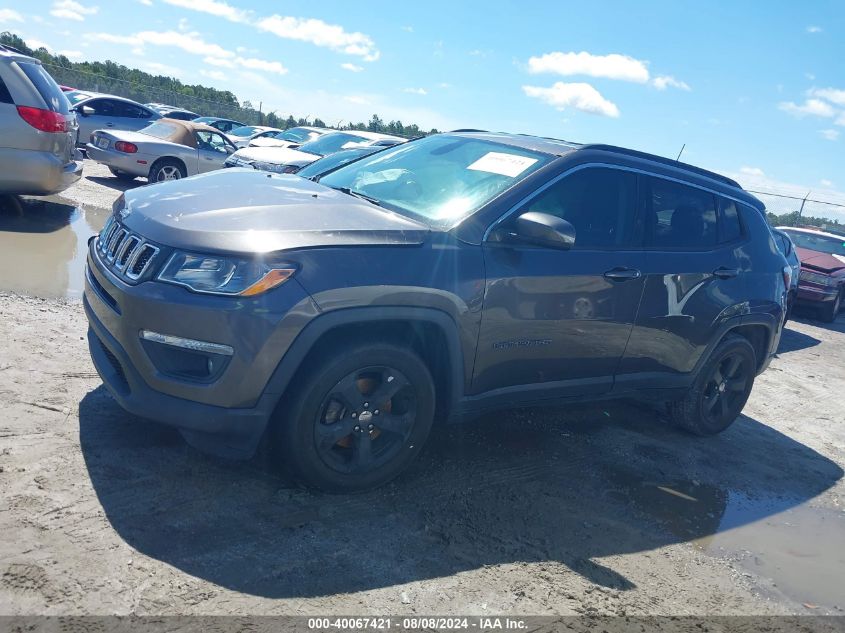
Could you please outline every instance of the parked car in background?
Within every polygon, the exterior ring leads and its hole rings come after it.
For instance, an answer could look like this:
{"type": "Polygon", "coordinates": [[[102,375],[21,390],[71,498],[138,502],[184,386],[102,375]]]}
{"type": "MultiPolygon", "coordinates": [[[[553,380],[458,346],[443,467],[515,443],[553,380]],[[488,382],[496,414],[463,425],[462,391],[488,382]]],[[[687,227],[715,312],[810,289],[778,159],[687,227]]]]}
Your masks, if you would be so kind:
{"type": "Polygon", "coordinates": [[[428,136],[360,159],[315,181],[236,168],[124,193],[98,238],[89,243],[85,295],[89,349],[96,369],[118,404],[134,415],[176,426],[192,446],[224,456],[250,458],[265,437],[275,462],[312,487],[345,492],[371,488],[396,477],[421,451],[435,420],[462,419],[489,409],[613,397],[667,401],[672,421],[689,432],[707,436],[727,429],[742,411],[758,374],[767,368],[780,340],[785,304],[785,259],[775,248],[762,203],[728,178],[669,159],[609,146],[583,145],[517,134],[451,133],[428,136]]]}
{"type": "Polygon", "coordinates": [[[355,131],[344,132],[335,131],[323,135],[296,148],[278,147],[250,147],[238,150],[227,162],[227,166],[249,166],[257,169],[279,173],[295,173],[303,167],[323,157],[344,149],[371,146],[383,148],[406,142],[404,138],[379,133],[355,131]]]}
{"type": "Polygon", "coordinates": [[[250,141],[248,147],[287,147],[298,146],[302,144],[316,139],[324,134],[335,131],[329,128],[323,128],[304,126],[298,126],[281,131],[258,136],[250,141]]]}
{"type": "Polygon", "coordinates": [[[75,88],[64,85],[59,85],[59,88],[64,92],[69,92],[74,91],[77,89],[75,88]]]}
{"type": "Polygon", "coordinates": [[[73,109],[77,114],[79,125],[76,144],[84,147],[89,141],[93,132],[100,129],[135,131],[140,130],[161,117],[159,113],[134,101],[113,95],[104,95],[100,94],[80,96],[85,93],[66,93],[74,96],[73,102],[73,109]]]}
{"type": "Polygon", "coordinates": [[[181,120],[190,121],[197,119],[199,116],[197,113],[184,109],[164,104],[145,104],[145,106],[158,112],[162,117],[181,120]]]}
{"type": "Polygon", "coordinates": [[[231,130],[227,135],[232,142],[239,148],[246,147],[250,141],[261,136],[283,132],[279,129],[265,126],[242,126],[242,127],[231,130]]]}
{"type": "Polygon", "coordinates": [[[80,179],[82,172],[82,157],[75,148],[77,120],[61,90],[38,59],[20,53],[13,49],[0,45],[0,194],[50,195],[61,191],[80,179]]]}
{"type": "Polygon", "coordinates": [[[245,124],[234,120],[217,117],[208,117],[204,116],[193,119],[193,122],[208,125],[217,129],[227,134],[233,129],[243,127],[245,124]]]}
{"type": "Polygon", "coordinates": [[[382,150],[387,149],[379,146],[367,146],[343,150],[330,154],[307,165],[296,172],[299,177],[310,179],[316,181],[321,177],[363,157],[382,150]]]}
{"type": "Polygon", "coordinates": [[[788,236],[793,243],[801,264],[797,302],[817,309],[821,319],[826,322],[833,322],[845,305],[845,236],[840,235],[809,227],[784,227],[776,227],[788,236]]]}
{"type": "Polygon", "coordinates": [[[220,130],[205,125],[164,118],[137,132],[101,130],[96,131],[87,147],[89,157],[107,166],[114,176],[125,179],[145,177],[151,182],[174,180],[222,168],[226,159],[236,149],[220,130]]]}
{"type": "Polygon", "coordinates": [[[779,250],[784,255],[791,270],[791,276],[788,296],[787,301],[787,311],[785,321],[791,318],[792,313],[798,294],[799,282],[801,263],[789,234],[779,229],[773,229],[772,231],[779,250]]]}

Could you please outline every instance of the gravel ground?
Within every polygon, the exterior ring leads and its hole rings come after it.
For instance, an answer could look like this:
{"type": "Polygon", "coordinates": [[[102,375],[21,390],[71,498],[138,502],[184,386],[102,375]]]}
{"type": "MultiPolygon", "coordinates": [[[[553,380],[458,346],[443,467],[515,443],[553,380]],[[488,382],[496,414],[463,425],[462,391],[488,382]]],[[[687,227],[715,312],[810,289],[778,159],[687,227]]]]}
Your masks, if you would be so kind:
{"type": "MultiPolygon", "coordinates": [[[[759,378],[744,415],[726,433],[714,438],[694,438],[670,428],[657,411],[631,402],[492,414],[465,426],[437,427],[427,450],[405,476],[379,491],[347,497],[323,495],[297,489],[276,474],[264,455],[242,464],[205,457],[185,445],[177,433],[125,414],[103,389],[86,352],[84,314],[79,300],[41,299],[0,291],[0,538],[0,614],[676,614],[843,614],[845,573],[845,418],[840,401],[845,388],[845,318],[825,327],[814,321],[791,322],[770,370],[759,378]]],[[[86,178],[62,197],[89,207],[109,207],[117,192],[86,164],[86,178]]]]}

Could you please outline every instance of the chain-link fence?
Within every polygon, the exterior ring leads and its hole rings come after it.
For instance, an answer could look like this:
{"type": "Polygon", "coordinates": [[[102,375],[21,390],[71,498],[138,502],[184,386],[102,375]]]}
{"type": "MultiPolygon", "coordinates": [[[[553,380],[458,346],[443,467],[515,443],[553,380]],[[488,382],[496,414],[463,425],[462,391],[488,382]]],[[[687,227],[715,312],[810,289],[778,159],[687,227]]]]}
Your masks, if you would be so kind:
{"type": "Polygon", "coordinates": [[[202,116],[213,116],[229,118],[251,125],[261,124],[266,117],[256,110],[242,108],[236,103],[227,103],[208,100],[201,97],[151,86],[144,84],[110,77],[100,74],[73,69],[54,64],[44,63],[57,83],[84,91],[107,93],[131,99],[140,103],[161,103],[192,111],[202,116]]]}

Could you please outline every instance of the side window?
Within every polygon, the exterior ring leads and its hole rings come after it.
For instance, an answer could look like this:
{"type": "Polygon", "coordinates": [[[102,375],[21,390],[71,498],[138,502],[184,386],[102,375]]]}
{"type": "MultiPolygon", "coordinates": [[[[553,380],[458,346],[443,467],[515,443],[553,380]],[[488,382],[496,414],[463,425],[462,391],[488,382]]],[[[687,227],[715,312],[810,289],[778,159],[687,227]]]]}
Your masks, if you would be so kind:
{"type": "Polygon", "coordinates": [[[0,76],[0,103],[15,104],[8,89],[5,83],[0,76]]]}
{"type": "Polygon", "coordinates": [[[620,170],[603,168],[587,168],[573,173],[548,188],[530,202],[523,210],[546,213],[566,220],[572,224],[576,231],[575,248],[615,248],[631,246],[636,242],[635,235],[637,176],[633,173],[620,170]]]}
{"type": "Polygon", "coordinates": [[[233,126],[232,122],[224,121],[219,121],[216,127],[222,131],[222,132],[226,133],[232,130],[233,126]]]}
{"type": "Polygon", "coordinates": [[[715,247],[717,243],[717,218],[715,197],[706,191],[685,185],[655,177],[647,177],[646,219],[646,244],[651,247],[672,249],[677,248],[688,248],[704,250],[715,247]]]}
{"type": "Polygon", "coordinates": [[[719,217],[719,243],[729,243],[739,239],[742,234],[742,230],[736,206],[734,202],[724,198],[720,198],[719,201],[720,212],[719,217]]]}
{"type": "Polygon", "coordinates": [[[94,109],[95,115],[104,116],[116,116],[118,111],[115,101],[108,99],[95,99],[83,104],[94,109]]]}
{"type": "Polygon", "coordinates": [[[141,109],[133,104],[124,102],[116,102],[115,115],[116,116],[124,118],[140,118],[141,113],[141,109]]]}
{"type": "Polygon", "coordinates": [[[780,233],[774,233],[774,236],[779,249],[782,254],[787,255],[789,254],[790,249],[788,240],[780,233]]]}
{"type": "Polygon", "coordinates": [[[198,145],[199,149],[211,151],[216,151],[225,154],[227,153],[226,147],[228,145],[224,138],[219,134],[207,131],[199,131],[195,134],[197,135],[198,145]]]}

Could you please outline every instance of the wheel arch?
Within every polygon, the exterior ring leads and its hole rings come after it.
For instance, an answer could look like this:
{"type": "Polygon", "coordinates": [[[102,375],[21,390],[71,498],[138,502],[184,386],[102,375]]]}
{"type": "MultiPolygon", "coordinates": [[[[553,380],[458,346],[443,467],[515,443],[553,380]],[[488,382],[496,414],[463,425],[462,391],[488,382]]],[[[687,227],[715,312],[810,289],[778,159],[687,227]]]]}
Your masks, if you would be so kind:
{"type": "Polygon", "coordinates": [[[445,418],[465,392],[464,373],[464,361],[457,324],[447,313],[431,308],[396,307],[363,307],[343,309],[323,314],[310,322],[296,338],[282,358],[271,376],[265,389],[265,394],[273,394],[277,406],[296,375],[322,353],[347,340],[363,340],[384,341],[408,345],[418,353],[429,368],[435,383],[437,402],[436,417],[445,418]]]}

